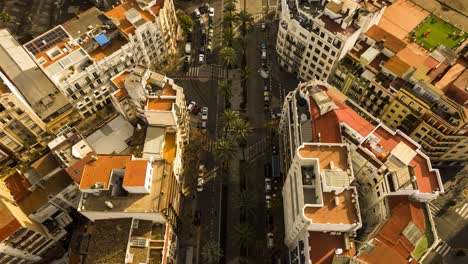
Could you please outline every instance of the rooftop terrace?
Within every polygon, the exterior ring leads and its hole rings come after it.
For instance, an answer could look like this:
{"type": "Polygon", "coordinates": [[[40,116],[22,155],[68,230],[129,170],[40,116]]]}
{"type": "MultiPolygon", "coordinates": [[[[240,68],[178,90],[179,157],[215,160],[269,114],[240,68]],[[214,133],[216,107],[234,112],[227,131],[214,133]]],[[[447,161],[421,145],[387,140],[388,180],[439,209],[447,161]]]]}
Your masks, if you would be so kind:
{"type": "Polygon", "coordinates": [[[356,210],[357,197],[356,193],[354,189],[350,189],[342,192],[343,193],[335,194],[332,192],[323,192],[323,207],[318,207],[306,206],[304,209],[304,215],[314,223],[317,224],[351,224],[359,222],[359,219],[357,209],[356,210]]]}

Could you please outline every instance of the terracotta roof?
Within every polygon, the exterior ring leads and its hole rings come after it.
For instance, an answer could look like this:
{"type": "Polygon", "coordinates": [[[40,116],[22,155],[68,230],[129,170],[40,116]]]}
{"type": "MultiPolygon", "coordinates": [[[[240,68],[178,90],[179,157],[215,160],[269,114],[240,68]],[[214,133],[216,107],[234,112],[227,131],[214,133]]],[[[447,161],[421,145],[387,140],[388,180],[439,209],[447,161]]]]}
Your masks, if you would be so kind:
{"type": "Polygon", "coordinates": [[[80,189],[91,189],[95,183],[101,183],[104,185],[103,189],[108,189],[108,186],[111,175],[112,169],[124,169],[127,162],[131,160],[131,155],[98,155],[96,160],[91,159],[84,167],[83,172],[81,179],[80,185],[80,189]]]}
{"type": "Polygon", "coordinates": [[[174,161],[176,154],[177,147],[176,142],[176,133],[166,133],[165,136],[163,152],[163,156],[166,160],[167,163],[172,164],[173,160],[174,161]]]}
{"type": "Polygon", "coordinates": [[[56,169],[60,167],[60,164],[53,154],[49,152],[31,165],[31,166],[38,174],[41,178],[45,176],[56,169]]]}
{"type": "Polygon", "coordinates": [[[318,158],[320,162],[320,173],[325,169],[330,169],[330,164],[333,162],[335,168],[338,168],[344,171],[349,170],[348,159],[348,152],[346,146],[335,146],[323,145],[319,146],[315,145],[306,144],[302,147],[298,149],[299,153],[302,158],[318,158]]]}
{"type": "Polygon", "coordinates": [[[112,81],[119,89],[118,91],[114,93],[115,98],[120,101],[128,95],[128,91],[126,89],[124,85],[125,78],[131,73],[127,71],[123,71],[118,75],[113,78],[112,77],[112,81]]]}
{"type": "Polygon", "coordinates": [[[388,202],[390,210],[390,216],[377,234],[373,243],[376,247],[368,255],[364,253],[359,258],[364,261],[370,263],[407,263],[412,251],[414,250],[414,246],[409,241],[403,234],[403,231],[407,225],[411,222],[423,233],[425,233],[425,218],[421,203],[411,201],[407,196],[388,196],[388,202]],[[392,258],[383,260],[383,256],[394,257],[392,258]]]}
{"type": "Polygon", "coordinates": [[[393,56],[391,59],[384,63],[384,67],[395,74],[396,76],[401,77],[409,70],[410,67],[411,66],[401,60],[398,56],[393,56]]]}
{"type": "Polygon", "coordinates": [[[96,155],[95,151],[90,153],[88,153],[84,158],[80,159],[66,169],[67,172],[74,181],[79,184],[80,183],[84,168],[86,164],[90,161],[91,161],[93,155],[96,155]]]}
{"type": "Polygon", "coordinates": [[[421,50],[417,48],[412,46],[414,44],[411,44],[406,47],[397,53],[396,55],[400,60],[413,67],[416,68],[423,64],[425,62],[428,55],[425,51],[421,51],[421,50]]]}
{"type": "Polygon", "coordinates": [[[171,111],[172,109],[172,105],[175,101],[175,99],[157,98],[149,98],[148,101],[147,106],[147,110],[162,111],[171,111]]]}
{"type": "Polygon", "coordinates": [[[309,231],[309,235],[308,242],[310,249],[309,253],[310,259],[314,264],[332,264],[335,253],[335,250],[339,248],[343,249],[342,255],[348,255],[351,253],[346,250],[345,243],[345,239],[344,235],[331,235],[327,233],[319,232],[313,232],[309,231]]]}
{"type": "Polygon", "coordinates": [[[155,5],[151,7],[151,10],[155,16],[159,15],[159,11],[164,7],[164,4],[165,0],[157,0],[155,5]]]}
{"type": "Polygon", "coordinates": [[[30,192],[28,189],[31,185],[29,181],[24,177],[17,172],[15,173],[4,180],[6,188],[10,191],[10,193],[15,201],[18,202],[25,198],[30,192]]]}
{"type": "MultiPolygon", "coordinates": [[[[457,63],[451,67],[446,73],[435,85],[438,89],[443,89],[441,90],[448,88],[453,82],[452,86],[457,87],[462,90],[466,88],[468,81],[468,70],[466,70],[465,66],[459,63],[457,63]]],[[[457,101],[455,96],[453,100],[457,101]]],[[[463,104],[465,103],[460,103],[463,104]]]]}
{"type": "Polygon", "coordinates": [[[399,52],[401,50],[406,47],[406,46],[405,42],[404,42],[388,32],[377,25],[373,25],[366,33],[366,35],[378,42],[382,41],[384,46],[386,47],[395,53],[399,52]]]}
{"type": "Polygon", "coordinates": [[[125,170],[124,178],[122,186],[145,186],[146,174],[149,163],[147,160],[131,160],[126,163],[125,170]]]}
{"type": "Polygon", "coordinates": [[[352,224],[359,221],[356,208],[354,203],[352,203],[353,198],[352,195],[355,192],[352,190],[347,190],[337,195],[327,192],[323,192],[323,207],[316,207],[306,206],[304,209],[304,214],[306,218],[312,220],[312,223],[325,224],[352,224]],[[338,198],[339,204],[335,206],[335,198],[338,198]]]}
{"type": "Polygon", "coordinates": [[[135,8],[140,14],[143,20],[147,21],[153,21],[154,19],[150,12],[142,10],[138,5],[135,0],[126,0],[125,2],[106,12],[105,14],[109,17],[115,19],[119,21],[118,26],[121,31],[126,34],[134,34],[135,28],[126,18],[125,14],[129,9],[135,8]]]}
{"type": "Polygon", "coordinates": [[[429,14],[427,11],[415,4],[410,0],[397,0],[391,5],[386,8],[378,24],[381,28],[392,34],[396,37],[400,39],[405,39],[409,33],[421,23],[429,14]]]}
{"type": "Polygon", "coordinates": [[[2,241],[11,235],[18,230],[18,229],[22,227],[21,225],[12,213],[6,206],[2,200],[0,200],[0,241],[2,241]]]}

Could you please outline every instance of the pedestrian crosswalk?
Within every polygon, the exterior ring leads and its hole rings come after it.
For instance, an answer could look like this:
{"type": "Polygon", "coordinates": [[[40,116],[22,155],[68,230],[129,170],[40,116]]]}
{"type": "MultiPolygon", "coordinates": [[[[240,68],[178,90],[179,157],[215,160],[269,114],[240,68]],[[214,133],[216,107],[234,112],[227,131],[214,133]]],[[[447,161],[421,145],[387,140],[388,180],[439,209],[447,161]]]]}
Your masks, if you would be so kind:
{"type": "Polygon", "coordinates": [[[213,153],[215,146],[215,142],[212,138],[205,134],[203,134],[201,139],[203,148],[208,152],[213,153]]]}
{"type": "Polygon", "coordinates": [[[436,205],[431,202],[427,203],[429,204],[430,210],[432,217],[435,217],[439,215],[441,210],[442,210],[442,208],[436,205]]]}
{"type": "Polygon", "coordinates": [[[223,66],[214,64],[213,64],[209,66],[211,67],[211,71],[210,69],[210,75],[211,79],[221,80],[226,78],[226,71],[223,66]]]}
{"type": "Polygon", "coordinates": [[[437,245],[434,250],[440,255],[443,257],[450,253],[452,249],[448,244],[441,240],[440,240],[438,244],[437,245]]]}
{"type": "Polygon", "coordinates": [[[455,209],[455,212],[459,215],[464,219],[468,219],[468,203],[466,202],[464,203],[455,209]]]}
{"type": "Polygon", "coordinates": [[[268,146],[269,138],[267,137],[264,138],[258,141],[252,145],[248,147],[244,150],[245,155],[245,159],[248,161],[253,161],[264,154],[265,154],[267,146],[268,146]]]}

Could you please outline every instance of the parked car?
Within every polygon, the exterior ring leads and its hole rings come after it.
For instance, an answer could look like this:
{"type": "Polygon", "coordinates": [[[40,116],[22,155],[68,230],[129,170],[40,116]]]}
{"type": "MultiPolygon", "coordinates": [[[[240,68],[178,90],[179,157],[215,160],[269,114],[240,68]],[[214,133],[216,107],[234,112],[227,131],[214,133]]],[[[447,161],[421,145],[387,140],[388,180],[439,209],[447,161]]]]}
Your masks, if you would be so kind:
{"type": "Polygon", "coordinates": [[[274,247],[274,237],[273,233],[269,232],[268,234],[267,232],[267,247],[271,249],[272,248],[274,247]]]}
{"type": "Polygon", "coordinates": [[[183,64],[184,71],[187,71],[189,69],[191,56],[190,55],[186,55],[185,57],[184,55],[184,66],[183,64]]]}
{"type": "Polygon", "coordinates": [[[199,50],[200,54],[205,54],[205,47],[203,46],[201,46],[199,50]]]}
{"type": "Polygon", "coordinates": [[[197,180],[197,191],[199,192],[203,191],[204,179],[201,177],[200,176],[197,180]]]}
{"type": "Polygon", "coordinates": [[[209,16],[211,17],[215,16],[214,15],[215,10],[214,7],[210,7],[209,10],[209,16]]]}
{"type": "Polygon", "coordinates": [[[194,221],[194,225],[199,225],[200,223],[201,218],[201,214],[200,210],[196,210],[194,219],[193,223],[194,221]]]}
{"type": "Polygon", "coordinates": [[[205,59],[204,54],[199,54],[199,63],[202,64],[203,64],[205,59]]]}
{"type": "Polygon", "coordinates": [[[198,8],[197,7],[194,11],[195,16],[196,18],[200,18],[201,16],[201,14],[198,8]]]}
{"type": "Polygon", "coordinates": [[[204,27],[201,28],[201,33],[202,37],[205,37],[206,35],[206,28],[204,27]]]}
{"type": "Polygon", "coordinates": [[[207,120],[208,118],[208,107],[203,107],[201,110],[202,120],[207,120]]]}
{"type": "Polygon", "coordinates": [[[191,44],[192,43],[188,42],[185,44],[185,53],[188,54],[186,55],[191,54],[191,44]]]}
{"type": "Polygon", "coordinates": [[[205,26],[203,19],[202,18],[198,20],[201,28],[204,28],[204,24],[205,26]]]}
{"type": "Polygon", "coordinates": [[[267,59],[267,55],[266,50],[262,50],[261,53],[261,58],[262,60],[266,60],[267,59]]]}
{"type": "Polygon", "coordinates": [[[209,4],[207,3],[202,4],[199,8],[200,12],[203,14],[207,13],[209,8],[209,4]]]}
{"type": "Polygon", "coordinates": [[[191,42],[192,40],[192,34],[193,33],[189,32],[186,34],[186,42],[191,42]]]}
{"type": "Polygon", "coordinates": [[[271,213],[269,212],[267,212],[266,219],[266,226],[270,231],[273,227],[273,217],[271,213]]]}
{"type": "Polygon", "coordinates": [[[207,122],[208,121],[204,120],[201,122],[201,130],[204,134],[207,130],[207,122]]]}
{"type": "Polygon", "coordinates": [[[269,78],[269,74],[266,70],[262,68],[263,69],[259,69],[258,72],[258,73],[262,78],[267,79],[269,78]]]}
{"type": "Polygon", "coordinates": [[[270,100],[268,91],[264,91],[264,102],[269,102],[270,100]]]}
{"type": "Polygon", "coordinates": [[[207,52],[211,52],[212,50],[212,48],[211,41],[207,42],[209,43],[207,46],[207,52]]]}
{"type": "Polygon", "coordinates": [[[196,102],[192,101],[188,104],[187,109],[187,111],[190,112],[192,112],[196,105],[196,102]]]}
{"type": "Polygon", "coordinates": [[[204,164],[200,164],[198,170],[198,175],[199,177],[203,177],[206,171],[206,168],[204,164]]]}
{"type": "Polygon", "coordinates": [[[208,33],[209,37],[213,37],[214,33],[214,32],[213,28],[210,28],[208,33]]]}
{"type": "Polygon", "coordinates": [[[262,50],[266,50],[267,46],[266,42],[262,42],[261,44],[261,48],[262,50]]]}
{"type": "Polygon", "coordinates": [[[261,28],[262,30],[266,30],[266,23],[261,23],[261,28]]]}
{"type": "Polygon", "coordinates": [[[273,119],[277,119],[281,117],[281,113],[279,112],[275,113],[271,113],[271,118],[273,119]]]}
{"type": "Polygon", "coordinates": [[[192,114],[197,115],[198,115],[199,111],[200,113],[201,107],[199,106],[197,104],[191,112],[192,114]]]}
{"type": "Polygon", "coordinates": [[[265,197],[266,205],[267,208],[271,208],[271,196],[270,195],[266,195],[265,197]]]}
{"type": "Polygon", "coordinates": [[[269,178],[265,178],[265,192],[267,192],[267,193],[271,191],[272,190],[271,179],[269,178]]]}
{"type": "Polygon", "coordinates": [[[265,178],[271,178],[271,164],[269,163],[265,163],[264,166],[264,174],[265,178]]]}

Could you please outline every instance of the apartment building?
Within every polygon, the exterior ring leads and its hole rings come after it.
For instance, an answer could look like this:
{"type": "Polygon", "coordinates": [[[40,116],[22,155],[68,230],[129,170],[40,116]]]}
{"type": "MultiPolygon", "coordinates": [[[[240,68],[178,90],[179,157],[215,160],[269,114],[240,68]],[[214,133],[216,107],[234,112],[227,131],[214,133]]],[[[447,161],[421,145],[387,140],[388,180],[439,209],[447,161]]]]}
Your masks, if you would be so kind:
{"type": "MultiPolygon", "coordinates": [[[[118,262],[133,263],[149,263],[141,260],[134,251],[142,250],[151,251],[151,246],[164,242],[165,253],[164,258],[173,261],[177,240],[175,235],[180,225],[179,211],[181,191],[172,169],[172,165],[163,160],[154,160],[138,159],[131,155],[97,155],[87,162],[84,168],[80,184],[80,190],[83,194],[80,201],[78,211],[97,224],[109,221],[125,221],[130,218],[129,223],[133,221],[132,228],[138,229],[140,224],[151,230],[153,226],[160,230],[159,240],[163,239],[164,241],[153,241],[148,237],[143,236],[147,231],[130,240],[130,245],[118,262]]],[[[166,148],[164,155],[166,159],[170,159],[175,153],[166,148]]],[[[163,245],[154,249],[160,251],[163,245]]],[[[114,232],[109,229],[101,232],[114,232]]],[[[128,228],[125,235],[129,236],[128,228]]],[[[99,257],[104,257],[100,251],[99,257]]]]}
{"type": "Polygon", "coordinates": [[[111,98],[115,108],[121,115],[134,124],[139,121],[147,125],[145,142],[142,152],[142,157],[146,159],[160,160],[164,159],[169,163],[173,164],[173,169],[178,181],[183,173],[182,155],[185,147],[189,139],[190,116],[186,108],[185,97],[183,92],[183,88],[174,83],[174,80],[162,74],[150,70],[141,66],[137,66],[131,71],[127,70],[120,73],[111,80],[117,90],[113,93],[111,98]],[[165,158],[163,149],[165,144],[173,146],[175,155],[173,159],[169,159],[165,158]]]}
{"type": "Polygon", "coordinates": [[[139,64],[154,68],[166,62],[169,55],[174,53],[178,27],[172,0],[159,1],[128,0],[106,12],[102,12],[96,8],[92,8],[78,15],[69,21],[52,29],[24,45],[25,49],[48,77],[68,99],[78,111],[82,117],[87,117],[110,103],[110,94],[114,91],[109,79],[123,70],[139,64]]]}
{"type": "MultiPolygon", "coordinates": [[[[16,97],[12,101],[20,101],[28,108],[38,116],[41,121],[47,124],[47,129],[55,131],[64,124],[69,124],[75,122],[79,117],[65,97],[40,69],[33,59],[31,59],[23,48],[6,29],[0,31],[0,73],[1,81],[0,85],[5,86],[10,91],[6,93],[11,93],[10,98],[16,97]]],[[[39,125],[35,118],[30,117],[36,124],[44,130],[43,125],[39,125]]]]}
{"type": "Polygon", "coordinates": [[[386,1],[375,1],[371,3],[367,1],[339,0],[324,1],[316,0],[279,0],[277,14],[279,14],[280,23],[276,47],[280,63],[287,71],[296,73],[299,79],[304,80],[318,79],[327,80],[335,67],[337,61],[344,57],[347,51],[353,47],[360,34],[379,21],[387,3],[386,1]]]}
{"type": "Polygon", "coordinates": [[[423,150],[433,161],[435,165],[464,165],[468,157],[468,143],[466,139],[467,134],[466,95],[464,88],[466,84],[466,60],[444,46],[440,46],[431,52],[415,48],[413,44],[406,43],[378,25],[374,25],[364,34],[337,67],[331,82],[350,98],[351,104],[359,105],[368,114],[376,117],[393,130],[400,130],[422,145],[423,150]]]}
{"type": "Polygon", "coordinates": [[[28,104],[13,92],[18,90],[0,70],[0,76],[1,80],[0,85],[0,148],[4,154],[2,159],[11,158],[15,158],[18,160],[22,160],[26,158],[26,155],[22,155],[24,151],[27,151],[37,145],[44,144],[42,136],[46,134],[47,129],[46,125],[35,113],[28,104]]]}
{"type": "Polygon", "coordinates": [[[435,198],[444,191],[438,170],[433,169],[428,157],[421,151],[421,146],[401,131],[394,131],[375,119],[367,120],[344,103],[346,97],[335,88],[324,82],[314,81],[299,84],[298,88],[286,95],[280,125],[280,154],[283,161],[282,168],[285,176],[283,190],[285,232],[285,242],[290,251],[290,261],[301,259],[300,263],[312,263],[344,258],[351,259],[376,258],[383,247],[395,256],[395,263],[407,263],[414,249],[430,223],[424,218],[425,203],[435,198]],[[396,244],[404,240],[410,243],[404,252],[398,250],[396,244]],[[415,232],[419,235],[411,238],[406,236],[409,231],[415,232]],[[396,219],[401,219],[397,226],[393,225],[396,219]],[[389,236],[393,231],[400,235],[389,236]],[[412,210],[418,213],[412,214],[412,210]]]}

